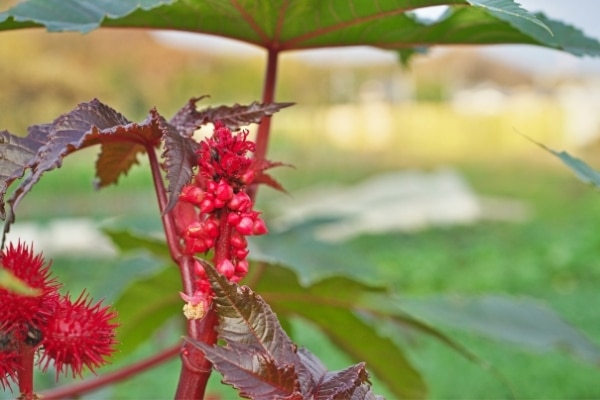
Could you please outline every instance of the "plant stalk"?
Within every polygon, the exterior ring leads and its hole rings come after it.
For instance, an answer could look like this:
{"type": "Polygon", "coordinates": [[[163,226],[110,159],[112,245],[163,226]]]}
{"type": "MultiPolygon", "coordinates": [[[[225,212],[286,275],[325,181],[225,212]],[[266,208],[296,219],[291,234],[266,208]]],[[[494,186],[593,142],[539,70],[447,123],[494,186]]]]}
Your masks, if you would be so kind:
{"type": "Polygon", "coordinates": [[[182,255],[179,246],[179,239],[176,230],[172,212],[164,214],[168,201],[159,163],[156,154],[155,147],[147,146],[147,152],[158,202],[167,243],[169,248],[172,259],[178,264],[180,263],[182,255]]]}
{"type": "MultiPolygon", "coordinates": [[[[266,104],[274,102],[278,64],[279,51],[275,49],[269,49],[267,55],[267,62],[265,74],[265,79],[263,89],[262,102],[266,104]]],[[[259,125],[256,138],[256,149],[254,155],[255,160],[259,162],[266,159],[270,134],[271,120],[271,116],[265,116],[259,125]]],[[[247,189],[248,194],[253,201],[256,197],[258,185],[252,185],[247,189]]]]}
{"type": "Polygon", "coordinates": [[[20,342],[19,348],[20,356],[20,367],[17,373],[17,377],[19,386],[20,394],[19,399],[28,400],[32,400],[36,397],[33,391],[33,382],[34,360],[35,348],[20,342]]]}

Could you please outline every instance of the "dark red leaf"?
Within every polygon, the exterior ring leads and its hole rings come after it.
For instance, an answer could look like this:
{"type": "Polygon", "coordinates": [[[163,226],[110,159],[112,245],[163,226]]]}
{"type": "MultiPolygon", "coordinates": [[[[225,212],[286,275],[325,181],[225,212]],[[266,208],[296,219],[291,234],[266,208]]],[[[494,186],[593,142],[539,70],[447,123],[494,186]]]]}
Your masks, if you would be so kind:
{"type": "Polygon", "coordinates": [[[246,286],[239,286],[223,277],[213,267],[206,267],[215,295],[214,301],[221,322],[218,329],[219,337],[227,342],[236,342],[245,344],[260,351],[260,353],[283,364],[300,364],[300,359],[296,352],[297,348],[281,327],[276,316],[263,299],[246,286]]]}
{"type": "Polygon", "coordinates": [[[320,360],[315,355],[305,348],[300,347],[297,353],[301,360],[301,366],[298,370],[298,374],[302,393],[306,395],[312,394],[312,393],[328,371],[320,360]]]}
{"type": "Polygon", "coordinates": [[[364,363],[360,363],[340,371],[332,372],[327,373],[320,384],[318,389],[313,397],[317,400],[355,399],[367,399],[366,395],[370,393],[370,383],[368,379],[368,375],[364,363]],[[355,397],[354,392],[363,397],[355,397]],[[369,388],[367,391],[362,386],[369,388]]]}
{"type": "Polygon", "coordinates": [[[150,117],[141,124],[132,123],[119,113],[96,99],[87,103],[80,104],[72,111],[59,117],[53,123],[31,126],[27,138],[19,139],[7,133],[2,136],[4,143],[0,152],[7,160],[14,160],[13,166],[8,162],[4,165],[0,164],[3,169],[0,182],[1,194],[0,204],[4,205],[4,196],[9,185],[17,178],[22,177],[28,168],[32,171],[20,184],[7,202],[10,207],[10,212],[4,227],[4,233],[8,232],[10,225],[14,220],[14,208],[39,180],[44,173],[60,166],[65,156],[79,149],[97,144],[102,144],[102,150],[97,163],[97,175],[100,187],[116,182],[120,175],[126,173],[135,162],[137,154],[148,148],[159,145],[162,133],[158,125],[159,115],[153,111],[150,117]]]}
{"type": "Polygon", "coordinates": [[[253,183],[258,184],[264,184],[282,192],[287,193],[281,184],[270,175],[265,173],[264,171],[271,168],[280,166],[284,166],[293,167],[292,165],[280,162],[274,162],[266,160],[256,160],[255,158],[253,168],[256,174],[253,183]]]}
{"type": "Polygon", "coordinates": [[[162,123],[164,134],[165,150],[162,157],[165,159],[164,167],[169,184],[167,190],[169,193],[169,198],[168,203],[163,213],[167,213],[174,207],[177,202],[179,194],[184,185],[190,182],[193,175],[193,170],[198,164],[198,156],[195,151],[200,147],[191,137],[176,128],[171,124],[164,121],[162,123]]]}
{"type": "Polygon", "coordinates": [[[189,339],[188,340],[204,352],[207,358],[223,376],[223,381],[237,388],[242,396],[257,399],[338,399],[373,400],[378,399],[371,392],[367,373],[362,363],[342,371],[329,373],[317,357],[305,349],[297,349],[280,325],[275,314],[264,300],[247,287],[230,282],[222,276],[211,266],[207,264],[205,268],[215,294],[214,301],[220,323],[218,327],[219,338],[225,341],[225,346],[212,346],[189,339]]]}
{"type": "Polygon", "coordinates": [[[98,136],[90,135],[87,139],[87,145],[102,143],[101,151],[96,164],[97,186],[101,188],[118,182],[118,178],[122,175],[126,175],[130,168],[138,162],[137,158],[139,154],[146,152],[148,148],[152,148],[158,145],[162,136],[165,132],[165,128],[162,124],[165,119],[153,108],[146,120],[139,124],[133,123],[115,126],[109,129],[104,129],[98,132],[98,136]]]}
{"type": "Polygon", "coordinates": [[[173,126],[183,135],[191,137],[195,130],[197,130],[203,123],[198,124],[198,112],[196,107],[196,103],[201,100],[208,97],[208,95],[203,95],[203,96],[192,98],[168,121],[173,126]]]}
{"type": "Polygon", "coordinates": [[[283,108],[293,105],[295,103],[271,103],[267,104],[254,102],[249,105],[243,105],[235,104],[232,106],[221,106],[214,108],[207,108],[201,111],[196,110],[196,102],[204,97],[193,98],[168,122],[186,135],[190,135],[202,125],[216,121],[220,121],[226,126],[233,131],[238,130],[242,126],[260,122],[264,116],[269,116],[283,108]]]}
{"type": "Polygon", "coordinates": [[[8,188],[13,181],[22,177],[27,167],[31,162],[40,147],[43,146],[46,133],[41,130],[36,130],[24,138],[13,135],[7,131],[0,132],[0,218],[6,219],[4,197],[8,188]]]}
{"type": "Polygon", "coordinates": [[[276,316],[262,298],[245,286],[241,287],[223,277],[212,266],[206,265],[206,271],[210,278],[215,297],[214,301],[220,322],[218,327],[219,337],[227,344],[223,347],[214,347],[201,343],[194,342],[221,373],[225,382],[239,389],[242,395],[252,398],[278,398],[301,399],[306,398],[300,391],[300,384],[297,371],[302,369],[302,362],[295,346],[280,325],[276,316]]]}
{"type": "Polygon", "coordinates": [[[255,399],[289,399],[300,400],[305,399],[299,390],[299,384],[294,365],[282,365],[275,360],[265,356],[261,351],[243,343],[229,342],[227,347],[209,346],[203,343],[191,341],[204,352],[206,356],[223,376],[223,381],[239,390],[240,396],[255,399]]]}

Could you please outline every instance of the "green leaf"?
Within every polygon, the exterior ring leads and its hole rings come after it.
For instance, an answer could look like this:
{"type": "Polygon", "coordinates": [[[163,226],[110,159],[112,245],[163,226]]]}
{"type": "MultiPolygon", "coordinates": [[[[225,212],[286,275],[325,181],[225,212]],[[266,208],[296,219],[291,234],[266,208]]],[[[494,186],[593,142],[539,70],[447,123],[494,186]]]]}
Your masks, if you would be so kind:
{"type": "Polygon", "coordinates": [[[30,0],[21,2],[11,9],[9,13],[0,13],[0,22],[12,16],[12,21],[8,21],[8,26],[21,27],[17,22],[24,22],[23,27],[37,26],[41,25],[46,27],[49,31],[60,31],[71,30],[86,32],[96,29],[105,18],[122,18],[137,9],[148,10],[160,5],[173,3],[175,0],[97,0],[93,1],[85,0],[30,0]]]}
{"type": "Polygon", "coordinates": [[[600,365],[600,347],[546,306],[535,300],[524,298],[513,298],[495,295],[474,297],[451,296],[436,296],[421,298],[406,298],[398,303],[399,307],[423,318],[428,322],[474,333],[494,339],[506,341],[531,350],[545,351],[552,350],[565,350],[585,361],[596,365],[600,365]]]}
{"type": "Polygon", "coordinates": [[[304,222],[284,231],[270,231],[268,235],[248,237],[250,252],[255,260],[263,260],[269,262],[274,262],[285,265],[293,269],[298,275],[303,285],[331,276],[345,276],[355,278],[364,282],[373,282],[373,277],[366,265],[368,261],[366,257],[347,246],[322,242],[314,239],[314,228],[324,221],[313,219],[304,222]]]}
{"type": "Polygon", "coordinates": [[[366,293],[388,295],[384,288],[372,287],[344,277],[329,278],[306,287],[301,286],[297,278],[291,270],[275,265],[266,265],[255,288],[278,315],[294,315],[303,317],[315,323],[333,342],[347,353],[356,361],[365,361],[372,372],[389,387],[392,393],[399,398],[409,398],[413,399],[424,398],[426,394],[425,384],[421,376],[412,366],[402,350],[389,338],[379,335],[373,327],[366,324],[355,312],[368,310],[358,308],[359,299],[366,293]]]}
{"type": "Polygon", "coordinates": [[[132,251],[139,250],[147,251],[152,255],[160,259],[169,260],[171,259],[168,247],[165,240],[132,232],[128,230],[115,229],[107,228],[103,228],[103,233],[108,236],[115,245],[116,245],[120,252],[125,253],[132,251]]]}
{"type": "Polygon", "coordinates": [[[315,0],[292,1],[278,0],[257,3],[253,0],[221,1],[190,0],[173,2],[154,0],[139,1],[95,0],[93,8],[87,0],[27,0],[0,15],[0,30],[4,30],[43,25],[50,30],[72,30],[86,32],[97,27],[134,27],[156,29],[169,29],[210,34],[235,39],[267,49],[281,51],[314,48],[365,45],[386,49],[397,50],[448,44],[532,44],[566,51],[576,55],[600,55],[600,43],[586,36],[576,29],[541,15],[531,15],[512,0],[381,0],[377,2],[338,0],[329,1],[315,0]],[[421,8],[440,5],[452,6],[444,19],[425,24],[412,17],[410,12],[421,8]]]}
{"type": "Polygon", "coordinates": [[[585,183],[594,185],[600,189],[600,173],[591,168],[590,166],[580,159],[577,158],[570,155],[564,151],[559,152],[551,151],[551,152],[562,160],[564,164],[568,166],[575,174],[579,179],[585,183]]]}
{"type": "Polygon", "coordinates": [[[532,14],[520,7],[520,5],[510,0],[467,0],[471,5],[483,8],[490,14],[509,23],[520,31],[529,33],[538,32],[535,28],[536,25],[546,31],[546,33],[552,36],[553,34],[552,30],[543,22],[532,14]]]}
{"type": "Polygon", "coordinates": [[[31,287],[27,285],[27,283],[17,277],[8,270],[0,267],[0,288],[2,288],[15,293],[24,295],[29,296],[36,296],[40,294],[40,290],[31,287]]]}
{"type": "Polygon", "coordinates": [[[551,149],[544,145],[524,135],[521,135],[557,157],[569,168],[570,168],[581,181],[587,184],[590,184],[600,189],[600,173],[596,171],[583,161],[570,155],[564,151],[559,152],[551,149]]]}
{"type": "Polygon", "coordinates": [[[183,303],[178,293],[181,289],[181,280],[178,269],[172,265],[156,274],[133,283],[123,292],[113,306],[118,312],[121,325],[118,330],[118,339],[123,345],[119,353],[119,357],[129,354],[139,345],[148,339],[171,318],[181,315],[183,303]]]}

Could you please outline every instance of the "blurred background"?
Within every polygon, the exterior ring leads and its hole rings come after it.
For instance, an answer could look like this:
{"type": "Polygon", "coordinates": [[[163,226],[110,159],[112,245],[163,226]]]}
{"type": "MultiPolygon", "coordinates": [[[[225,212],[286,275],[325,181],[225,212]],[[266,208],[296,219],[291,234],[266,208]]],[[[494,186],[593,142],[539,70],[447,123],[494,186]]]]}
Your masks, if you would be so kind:
{"type": "MultiPolygon", "coordinates": [[[[368,258],[374,281],[385,282],[408,295],[501,293],[534,297],[554,308],[596,342],[600,344],[600,319],[595,307],[600,279],[600,199],[597,192],[576,180],[559,160],[522,136],[586,159],[592,165],[600,165],[600,60],[580,59],[562,53],[522,46],[500,46],[483,49],[460,47],[436,49],[403,67],[392,53],[362,48],[311,51],[286,54],[281,58],[276,99],[297,103],[274,116],[270,159],[293,164],[296,169],[280,168],[272,173],[290,192],[289,196],[264,187],[259,194],[260,207],[276,229],[324,216],[342,202],[352,206],[336,215],[344,224],[319,227],[314,236],[350,247],[368,258]],[[367,213],[375,208],[383,210],[383,216],[367,213]],[[365,192],[377,194],[358,199],[365,192]]],[[[84,35],[69,33],[49,34],[38,29],[0,34],[0,129],[24,135],[28,125],[48,122],[95,96],[134,121],[142,121],[153,106],[168,118],[191,97],[208,94],[199,106],[260,101],[265,57],[258,48],[199,36],[129,30],[101,30],[84,35]]],[[[94,148],[68,157],[61,169],[47,173],[21,205],[10,237],[32,237],[49,258],[53,256],[55,269],[73,293],[86,286],[95,298],[117,296],[109,271],[124,265],[98,228],[108,225],[160,232],[161,226],[146,161],[142,160],[119,185],[97,192],[92,189],[94,148]]],[[[600,398],[599,369],[557,351],[535,352],[483,339],[473,334],[448,331],[468,347],[498,367],[513,383],[519,398],[600,398]]],[[[424,374],[434,398],[501,398],[505,390],[491,375],[437,343],[419,339],[409,351],[412,360],[424,374]]],[[[592,37],[600,38],[600,3],[590,0],[576,2],[522,0],[523,7],[578,26],[592,37]]],[[[148,374],[99,394],[95,398],[112,398],[120,394],[172,393],[178,371],[176,360],[148,379],[148,374]]],[[[299,321],[299,341],[324,359],[331,370],[351,363],[328,345],[326,338],[299,321]]],[[[424,12],[433,18],[443,10],[436,8],[424,12]]],[[[145,351],[169,340],[159,337],[145,351]]],[[[0,2],[1,10],[10,2],[0,2]]]]}

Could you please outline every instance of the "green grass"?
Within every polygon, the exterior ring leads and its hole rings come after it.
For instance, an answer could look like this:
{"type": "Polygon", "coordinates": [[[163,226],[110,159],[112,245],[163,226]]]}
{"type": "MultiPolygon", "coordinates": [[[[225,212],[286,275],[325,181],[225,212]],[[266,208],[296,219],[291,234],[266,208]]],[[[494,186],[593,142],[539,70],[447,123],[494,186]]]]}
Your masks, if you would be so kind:
{"type": "MultiPolygon", "coordinates": [[[[477,294],[502,293],[531,296],[543,300],[600,344],[600,322],[596,308],[600,276],[600,196],[593,190],[580,183],[560,165],[522,159],[507,159],[490,162],[480,161],[457,165],[476,192],[483,195],[508,197],[526,202],[533,211],[531,218],[521,223],[487,222],[471,226],[427,230],[413,234],[364,235],[346,244],[368,255],[373,275],[405,294],[414,295],[449,293],[477,294]]],[[[94,192],[90,184],[93,175],[89,156],[67,161],[65,168],[47,174],[19,210],[17,219],[34,219],[43,221],[58,217],[90,215],[100,220],[116,215],[142,229],[161,229],[147,167],[137,167],[116,187],[94,192]]],[[[539,354],[465,333],[447,331],[455,338],[484,359],[489,361],[509,378],[518,399],[583,399],[600,398],[600,370],[556,351],[539,354]]],[[[436,341],[420,339],[411,344],[408,353],[427,381],[432,399],[508,398],[507,389],[490,374],[436,341]]],[[[291,160],[299,169],[281,169],[273,173],[291,191],[317,183],[337,182],[352,183],[380,171],[398,168],[392,162],[376,163],[377,155],[335,152],[324,145],[304,159],[307,150],[289,143],[279,143],[271,159],[291,160]]],[[[111,294],[100,278],[114,279],[114,274],[95,273],[94,269],[105,269],[107,262],[55,259],[55,266],[63,265],[62,272],[75,288],[81,288],[93,278],[95,297],[111,294]]],[[[342,368],[347,359],[330,345],[322,335],[296,322],[295,338],[322,357],[330,368],[342,368]]],[[[116,390],[136,396],[134,389],[148,387],[144,384],[153,374],[145,374],[116,390]]],[[[260,204],[267,204],[282,194],[263,188],[260,204]]],[[[165,386],[165,396],[172,395],[172,388],[165,386]]],[[[158,394],[157,390],[153,385],[151,393],[158,394]]],[[[213,384],[218,386],[218,376],[213,384]]]]}

